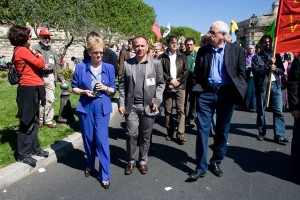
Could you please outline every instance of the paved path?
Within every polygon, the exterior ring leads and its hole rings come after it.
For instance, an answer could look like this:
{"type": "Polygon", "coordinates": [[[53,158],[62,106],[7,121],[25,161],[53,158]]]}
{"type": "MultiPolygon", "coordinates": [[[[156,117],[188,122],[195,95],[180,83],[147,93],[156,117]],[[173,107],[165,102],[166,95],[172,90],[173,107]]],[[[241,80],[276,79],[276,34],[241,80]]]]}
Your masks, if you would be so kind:
{"type": "MultiPolygon", "coordinates": [[[[159,116],[153,132],[153,140],[156,145],[157,151],[149,157],[149,173],[143,176],[136,169],[133,174],[128,176],[124,176],[124,168],[126,164],[125,135],[123,128],[124,124],[124,119],[117,115],[112,119],[110,126],[111,168],[111,188],[105,191],[95,177],[85,178],[82,170],[85,168],[86,159],[82,145],[75,149],[72,153],[52,164],[45,167],[45,172],[41,173],[37,171],[23,179],[0,190],[0,200],[21,200],[29,199],[34,200],[49,199],[53,200],[70,199],[74,200],[105,199],[180,199],[200,199],[211,200],[220,199],[229,200],[241,199],[245,200],[286,199],[300,199],[300,185],[294,181],[290,171],[290,144],[282,146],[272,142],[273,132],[270,125],[266,141],[260,142],[255,139],[257,132],[255,122],[257,114],[235,111],[230,131],[228,151],[225,159],[221,166],[225,174],[220,179],[209,172],[205,177],[191,183],[186,182],[188,174],[192,172],[195,166],[195,130],[186,129],[188,141],[182,146],[174,142],[167,142],[164,138],[165,133],[164,122],[164,117],[159,116]],[[166,187],[172,188],[167,192],[166,187]]],[[[287,137],[291,138],[293,121],[289,113],[286,113],[287,128],[287,137]]],[[[267,125],[272,123],[272,115],[267,112],[267,125]]],[[[209,150],[209,158],[211,155],[211,150],[209,150]]],[[[214,141],[210,138],[210,144],[214,141]]]]}

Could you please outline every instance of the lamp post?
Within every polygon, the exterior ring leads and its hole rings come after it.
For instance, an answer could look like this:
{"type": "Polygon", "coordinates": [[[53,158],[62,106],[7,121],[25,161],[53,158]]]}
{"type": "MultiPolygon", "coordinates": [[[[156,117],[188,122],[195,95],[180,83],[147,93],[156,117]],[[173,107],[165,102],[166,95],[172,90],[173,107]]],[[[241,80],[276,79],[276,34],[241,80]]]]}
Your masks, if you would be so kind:
{"type": "Polygon", "coordinates": [[[250,18],[250,27],[252,27],[251,36],[252,43],[254,46],[255,42],[254,40],[255,36],[254,38],[255,34],[255,25],[257,24],[258,20],[256,15],[254,13],[250,18]]]}

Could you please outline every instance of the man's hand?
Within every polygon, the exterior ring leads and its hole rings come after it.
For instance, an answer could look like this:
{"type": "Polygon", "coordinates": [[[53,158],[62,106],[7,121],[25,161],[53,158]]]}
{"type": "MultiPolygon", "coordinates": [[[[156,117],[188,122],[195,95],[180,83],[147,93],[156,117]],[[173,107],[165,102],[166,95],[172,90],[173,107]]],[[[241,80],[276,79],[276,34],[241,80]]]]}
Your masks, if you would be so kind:
{"type": "Polygon", "coordinates": [[[272,57],[268,62],[269,65],[272,65],[276,63],[276,58],[274,57],[272,57]]]}
{"type": "Polygon", "coordinates": [[[273,64],[271,67],[271,71],[273,72],[276,71],[276,66],[273,64]]]}
{"type": "Polygon", "coordinates": [[[158,109],[158,105],[154,104],[152,104],[151,108],[152,112],[156,112],[158,109]]]}
{"type": "Polygon", "coordinates": [[[180,83],[177,79],[172,79],[170,83],[176,88],[177,87],[181,84],[180,83]]]}
{"type": "Polygon", "coordinates": [[[298,110],[293,111],[291,112],[292,116],[296,119],[299,119],[300,115],[300,111],[298,110]]]}
{"type": "Polygon", "coordinates": [[[125,112],[125,107],[123,106],[121,106],[118,110],[121,116],[123,117],[125,112]]]}

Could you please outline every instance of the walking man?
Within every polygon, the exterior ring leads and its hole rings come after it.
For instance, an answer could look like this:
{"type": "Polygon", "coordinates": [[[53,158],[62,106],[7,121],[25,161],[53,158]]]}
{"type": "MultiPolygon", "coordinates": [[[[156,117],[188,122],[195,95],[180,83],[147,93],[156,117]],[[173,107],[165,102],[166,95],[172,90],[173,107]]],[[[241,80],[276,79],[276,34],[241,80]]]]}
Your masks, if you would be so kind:
{"type": "Polygon", "coordinates": [[[136,54],[136,56],[125,61],[122,76],[120,80],[119,93],[120,98],[119,101],[119,113],[123,116],[125,116],[127,133],[127,138],[126,142],[128,157],[129,161],[125,169],[125,174],[128,175],[132,173],[138,161],[140,174],[146,174],[148,170],[148,154],[150,143],[150,136],[153,128],[155,117],[158,113],[158,109],[162,101],[162,97],[165,86],[165,82],[163,76],[163,72],[160,60],[148,57],[147,54],[148,46],[146,38],[142,36],[138,36],[133,39],[133,48],[136,54]]]}
{"type": "Polygon", "coordinates": [[[227,148],[228,133],[234,109],[236,103],[241,103],[245,95],[247,85],[245,81],[245,59],[243,49],[238,45],[226,42],[226,40],[229,30],[228,25],[222,21],[216,21],[211,26],[209,31],[210,43],[198,50],[195,67],[194,75],[196,84],[192,90],[197,94],[196,100],[197,120],[197,129],[198,129],[196,145],[196,170],[188,177],[192,180],[196,180],[201,177],[204,177],[208,168],[207,159],[208,139],[211,128],[211,123],[214,112],[216,112],[216,127],[213,148],[213,154],[210,160],[210,169],[217,177],[221,177],[223,174],[220,165],[225,156],[227,148]]]}

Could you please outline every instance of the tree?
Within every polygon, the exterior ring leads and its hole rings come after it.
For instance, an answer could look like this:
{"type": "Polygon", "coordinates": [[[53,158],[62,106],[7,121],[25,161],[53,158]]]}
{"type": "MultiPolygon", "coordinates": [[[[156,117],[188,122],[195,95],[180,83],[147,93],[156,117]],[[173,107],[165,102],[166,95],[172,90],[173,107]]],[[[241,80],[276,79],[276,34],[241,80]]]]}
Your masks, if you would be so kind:
{"type": "MultiPolygon", "coordinates": [[[[174,35],[178,37],[178,38],[182,36],[186,37],[184,38],[189,38],[189,37],[194,39],[195,41],[195,45],[197,46],[199,45],[201,33],[191,28],[187,27],[175,27],[171,26],[171,30],[170,35],[174,35]]],[[[161,27],[161,32],[164,32],[165,28],[163,27],[161,27]]]]}

